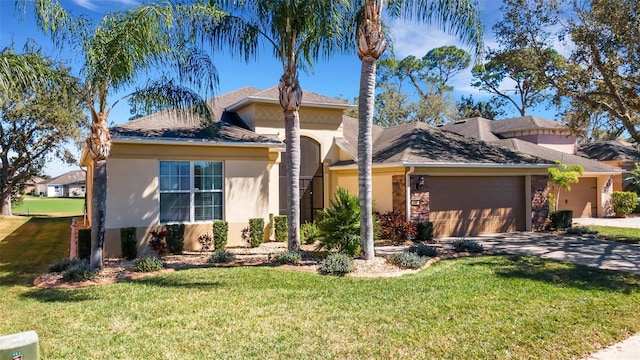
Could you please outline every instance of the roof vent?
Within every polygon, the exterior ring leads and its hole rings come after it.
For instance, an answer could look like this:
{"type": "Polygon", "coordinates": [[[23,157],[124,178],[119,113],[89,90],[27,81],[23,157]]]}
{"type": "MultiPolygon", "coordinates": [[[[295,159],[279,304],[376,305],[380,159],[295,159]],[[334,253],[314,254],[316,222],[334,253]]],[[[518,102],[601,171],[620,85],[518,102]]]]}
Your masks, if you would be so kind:
{"type": "Polygon", "coordinates": [[[454,124],[462,124],[466,123],[467,120],[462,120],[454,122],[454,124]]]}

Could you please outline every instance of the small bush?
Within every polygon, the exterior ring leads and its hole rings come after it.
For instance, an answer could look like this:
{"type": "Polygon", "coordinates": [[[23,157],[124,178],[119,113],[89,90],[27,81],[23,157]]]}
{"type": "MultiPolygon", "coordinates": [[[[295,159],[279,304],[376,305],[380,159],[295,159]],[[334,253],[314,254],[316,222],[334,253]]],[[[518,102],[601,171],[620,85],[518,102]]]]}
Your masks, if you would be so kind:
{"type": "Polygon", "coordinates": [[[351,272],[354,270],[353,261],[351,257],[345,254],[341,253],[334,253],[336,254],[331,254],[321,262],[319,269],[320,273],[326,274],[343,275],[351,272]]]}
{"type": "Polygon", "coordinates": [[[137,261],[135,266],[135,270],[139,272],[152,272],[157,271],[163,269],[164,265],[163,261],[157,257],[151,256],[146,256],[137,261]]]}
{"type": "Polygon", "coordinates": [[[300,229],[301,238],[304,244],[312,244],[316,242],[316,240],[320,238],[320,231],[317,226],[315,222],[305,222],[300,229]]]}
{"type": "Polygon", "coordinates": [[[121,228],[120,231],[121,243],[121,247],[122,257],[129,260],[137,258],[137,229],[134,227],[128,227],[126,228],[121,228]]]}
{"type": "Polygon", "coordinates": [[[395,244],[399,244],[409,239],[413,239],[416,234],[416,226],[413,222],[408,222],[405,217],[400,211],[395,210],[384,213],[376,213],[376,217],[378,222],[378,231],[381,238],[389,240],[395,244]]]}
{"type": "Polygon", "coordinates": [[[426,263],[427,259],[426,257],[423,257],[411,252],[401,252],[403,253],[393,254],[387,258],[387,262],[403,269],[418,269],[422,267],[426,263]]]}
{"type": "Polygon", "coordinates": [[[63,280],[69,282],[76,282],[89,281],[95,279],[98,273],[98,270],[91,270],[88,263],[85,260],[75,265],[68,267],[62,274],[63,280]]]}
{"type": "Polygon", "coordinates": [[[201,248],[201,252],[205,251],[209,251],[212,250],[213,246],[213,236],[207,233],[203,233],[205,234],[201,234],[198,238],[198,243],[200,244],[201,248]]]}
{"type": "Polygon", "coordinates": [[[84,260],[77,258],[66,258],[64,259],[56,262],[49,265],[48,268],[48,272],[52,272],[51,273],[55,272],[60,273],[66,271],[69,267],[77,265],[84,262],[84,260]]]}
{"type": "Polygon", "coordinates": [[[598,234],[598,231],[597,231],[585,226],[578,226],[576,227],[570,227],[566,229],[566,233],[569,234],[581,235],[584,234],[598,234]]]}
{"type": "Polygon", "coordinates": [[[432,241],[433,239],[433,232],[434,228],[432,222],[421,222],[423,223],[418,223],[416,226],[416,233],[415,240],[418,241],[432,241]]]}
{"type": "Polygon", "coordinates": [[[213,221],[213,234],[214,250],[223,250],[226,248],[228,237],[228,222],[220,220],[213,221]]]}
{"type": "Polygon", "coordinates": [[[346,189],[338,188],[335,195],[330,202],[332,207],[322,210],[318,227],[320,231],[321,237],[316,249],[339,252],[347,254],[352,257],[358,256],[361,252],[360,237],[360,213],[359,200],[357,195],[349,193],[346,189]]]}
{"type": "Polygon", "coordinates": [[[288,219],[286,215],[282,215],[280,216],[274,216],[274,226],[275,240],[279,242],[286,242],[288,237],[288,219]]]}
{"type": "Polygon", "coordinates": [[[613,210],[616,216],[625,216],[631,214],[634,210],[637,204],[638,199],[638,195],[634,192],[622,191],[614,191],[611,196],[610,203],[613,210]]]}
{"type": "Polygon", "coordinates": [[[184,247],[184,238],[185,224],[173,224],[166,226],[167,235],[166,236],[166,241],[167,251],[171,254],[182,254],[184,247]]]}
{"type": "Polygon", "coordinates": [[[264,238],[264,218],[255,218],[249,219],[250,237],[250,243],[251,247],[258,247],[263,242],[264,238]]]}
{"type": "Polygon", "coordinates": [[[454,251],[459,252],[480,253],[484,251],[484,249],[482,245],[472,240],[462,239],[464,240],[455,240],[453,243],[454,251]]]}
{"type": "Polygon", "coordinates": [[[633,214],[640,214],[640,200],[636,205],[633,211],[633,214]]]}
{"type": "Polygon", "coordinates": [[[235,259],[235,255],[232,253],[228,252],[224,250],[216,250],[208,260],[209,263],[227,263],[232,261],[235,259]]]}
{"type": "Polygon", "coordinates": [[[573,212],[570,210],[559,210],[561,211],[552,212],[550,215],[550,222],[549,226],[553,229],[565,229],[571,227],[573,216],[573,212]]]}
{"type": "Polygon", "coordinates": [[[154,230],[150,231],[151,239],[149,242],[149,246],[156,252],[159,257],[164,257],[167,253],[167,247],[165,239],[168,232],[164,229],[161,230],[154,230]]]}
{"type": "Polygon", "coordinates": [[[438,252],[437,248],[430,246],[422,244],[419,244],[409,247],[408,251],[422,257],[433,257],[437,256],[438,252]]]}
{"type": "Polygon", "coordinates": [[[292,264],[296,265],[300,263],[302,259],[301,255],[299,252],[291,251],[284,251],[286,252],[281,252],[275,255],[275,261],[281,264],[292,264]]]}
{"type": "Polygon", "coordinates": [[[91,229],[79,229],[78,232],[78,242],[77,247],[78,257],[81,259],[89,260],[91,251],[91,229]]]}

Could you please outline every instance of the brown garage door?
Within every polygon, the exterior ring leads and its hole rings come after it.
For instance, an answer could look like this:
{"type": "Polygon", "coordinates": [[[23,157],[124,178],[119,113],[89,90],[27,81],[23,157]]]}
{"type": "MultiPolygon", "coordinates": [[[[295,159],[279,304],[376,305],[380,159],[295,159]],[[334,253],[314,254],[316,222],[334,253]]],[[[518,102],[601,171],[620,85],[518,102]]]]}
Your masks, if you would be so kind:
{"type": "Polygon", "coordinates": [[[526,226],[525,211],[524,178],[515,176],[513,177],[429,177],[430,200],[429,204],[430,210],[429,219],[434,225],[434,235],[438,237],[445,236],[465,236],[486,233],[507,232],[525,230],[526,226]]]}
{"type": "Polygon", "coordinates": [[[561,190],[559,199],[558,208],[560,210],[572,210],[574,218],[587,217],[597,217],[597,178],[580,178],[578,183],[569,185],[571,189],[569,192],[561,190]]]}

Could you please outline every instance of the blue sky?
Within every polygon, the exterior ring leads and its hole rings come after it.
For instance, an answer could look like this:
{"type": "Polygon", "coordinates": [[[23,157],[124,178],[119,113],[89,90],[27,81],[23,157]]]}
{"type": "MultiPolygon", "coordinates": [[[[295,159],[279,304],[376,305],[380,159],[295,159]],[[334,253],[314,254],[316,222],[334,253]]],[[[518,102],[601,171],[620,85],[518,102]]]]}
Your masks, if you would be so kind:
{"type": "MultiPolygon", "coordinates": [[[[358,95],[360,68],[360,61],[355,53],[347,55],[337,55],[327,61],[316,63],[312,71],[301,74],[300,81],[303,89],[332,97],[339,97],[351,100],[358,95]]],[[[219,73],[220,79],[218,93],[224,93],[245,86],[252,86],[263,89],[276,85],[282,72],[280,63],[272,57],[271,49],[262,49],[258,60],[248,64],[231,58],[226,54],[214,54],[214,63],[219,73]]],[[[13,43],[16,49],[21,48],[27,39],[32,39],[43,49],[44,53],[57,60],[62,61],[78,71],[78,64],[72,59],[81,57],[81,54],[74,54],[69,50],[60,51],[53,48],[51,41],[37,30],[33,14],[28,7],[26,13],[17,13],[14,8],[14,0],[0,0],[0,46],[5,47],[13,43]]],[[[412,23],[395,22],[391,24],[392,35],[396,56],[400,58],[410,55],[421,57],[432,48],[447,45],[456,45],[467,50],[455,38],[433,27],[412,23]]],[[[63,6],[74,15],[86,15],[98,21],[103,13],[134,7],[138,3],[134,0],[62,0],[63,6]]],[[[486,36],[485,45],[495,47],[491,27],[500,16],[501,0],[480,0],[479,5],[483,16],[486,36]]],[[[473,94],[475,100],[487,100],[491,95],[480,93],[470,86],[471,75],[468,71],[459,75],[452,84],[455,88],[454,99],[458,100],[460,96],[473,94]]],[[[116,105],[110,116],[110,124],[116,124],[127,121],[130,116],[127,102],[123,100],[116,105]]],[[[49,175],[56,176],[73,168],[53,161],[45,172],[49,175]]],[[[541,109],[536,115],[553,118],[554,113],[541,109]]],[[[111,103],[128,93],[111,95],[111,103]]]]}

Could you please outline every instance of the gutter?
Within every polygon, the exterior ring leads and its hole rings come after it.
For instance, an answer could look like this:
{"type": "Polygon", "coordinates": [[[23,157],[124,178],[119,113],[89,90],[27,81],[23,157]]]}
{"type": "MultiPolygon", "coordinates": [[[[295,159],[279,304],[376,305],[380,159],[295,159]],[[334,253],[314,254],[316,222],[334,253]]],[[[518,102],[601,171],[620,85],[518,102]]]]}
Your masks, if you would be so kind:
{"type": "MultiPolygon", "coordinates": [[[[371,167],[376,168],[407,167],[434,167],[457,168],[520,168],[541,169],[545,169],[555,167],[559,167],[559,164],[525,164],[503,163],[462,163],[440,162],[419,163],[417,162],[397,162],[395,163],[375,164],[371,167]]],[[[328,167],[331,170],[352,169],[356,169],[358,168],[357,164],[351,164],[347,165],[336,165],[328,167]]]]}
{"type": "Polygon", "coordinates": [[[113,143],[149,144],[174,145],[187,145],[200,146],[205,145],[209,146],[240,147],[270,148],[279,149],[284,152],[284,144],[280,143],[267,143],[245,142],[229,142],[213,141],[201,139],[170,138],[151,139],[144,137],[121,137],[115,136],[111,138],[113,143]]]}

